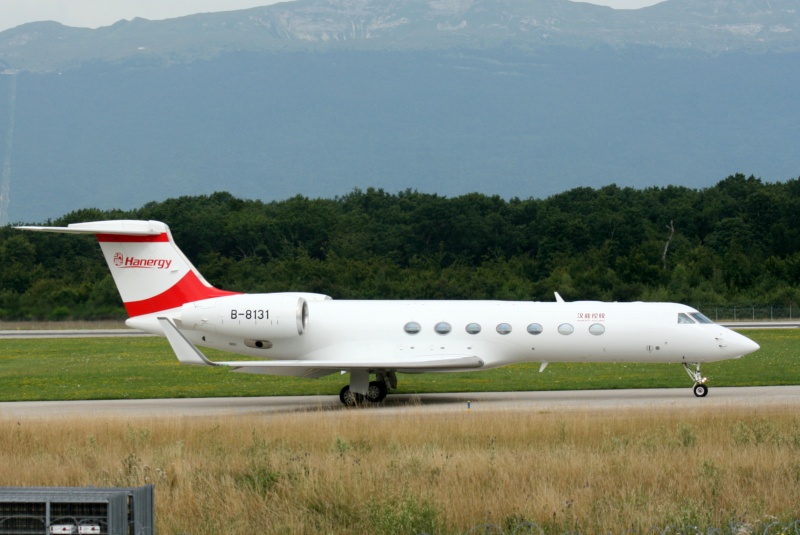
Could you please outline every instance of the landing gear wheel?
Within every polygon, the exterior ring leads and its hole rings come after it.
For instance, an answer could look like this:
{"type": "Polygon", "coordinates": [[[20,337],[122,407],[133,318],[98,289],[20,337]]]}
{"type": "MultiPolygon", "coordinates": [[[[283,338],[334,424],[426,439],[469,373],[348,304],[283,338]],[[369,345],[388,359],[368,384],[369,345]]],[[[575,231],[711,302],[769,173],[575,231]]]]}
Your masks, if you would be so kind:
{"type": "Polygon", "coordinates": [[[693,392],[696,397],[705,397],[708,392],[708,388],[705,384],[708,378],[703,377],[700,371],[700,364],[696,363],[692,364],[688,363],[682,363],[685,370],[694,382],[693,392]],[[694,370],[690,369],[693,364],[694,370]]]}
{"type": "Polygon", "coordinates": [[[339,396],[342,403],[346,406],[358,406],[363,402],[364,396],[355,392],[351,392],[349,384],[341,389],[339,396]]]}
{"type": "Polygon", "coordinates": [[[366,396],[367,401],[375,403],[378,403],[384,400],[387,394],[388,390],[384,381],[373,381],[369,383],[368,390],[366,396]]]}

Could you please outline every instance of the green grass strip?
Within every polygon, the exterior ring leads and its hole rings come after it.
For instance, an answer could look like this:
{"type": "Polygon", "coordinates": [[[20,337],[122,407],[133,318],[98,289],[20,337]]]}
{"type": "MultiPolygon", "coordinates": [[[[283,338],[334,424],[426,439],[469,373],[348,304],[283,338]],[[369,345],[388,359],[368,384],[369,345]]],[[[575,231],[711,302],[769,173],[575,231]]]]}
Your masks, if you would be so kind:
{"type": "MultiPolygon", "coordinates": [[[[297,378],[233,373],[227,369],[183,366],[179,363],[164,338],[123,338],[46,339],[0,340],[0,401],[118,399],[336,394],[350,379],[337,374],[316,380],[297,378]]],[[[398,393],[513,391],[645,388],[690,388],[692,383],[679,364],[615,364],[553,363],[542,373],[538,372],[538,362],[472,373],[418,374],[400,375],[398,393]]],[[[762,350],[741,359],[703,365],[702,369],[712,387],[800,384],[800,329],[746,331],[746,335],[760,344],[762,350]]],[[[220,352],[206,351],[211,359],[231,358],[220,352]]]]}

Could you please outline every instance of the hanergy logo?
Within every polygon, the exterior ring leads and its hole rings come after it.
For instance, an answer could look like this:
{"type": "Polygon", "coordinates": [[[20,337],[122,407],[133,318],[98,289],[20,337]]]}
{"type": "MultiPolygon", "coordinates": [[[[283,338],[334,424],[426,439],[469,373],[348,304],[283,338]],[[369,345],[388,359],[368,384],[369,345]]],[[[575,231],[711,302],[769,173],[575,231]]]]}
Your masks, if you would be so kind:
{"type": "Polygon", "coordinates": [[[172,262],[172,260],[164,259],[149,259],[130,257],[126,257],[121,253],[117,252],[114,256],[114,265],[119,268],[131,268],[154,269],[168,269],[172,262]]]}

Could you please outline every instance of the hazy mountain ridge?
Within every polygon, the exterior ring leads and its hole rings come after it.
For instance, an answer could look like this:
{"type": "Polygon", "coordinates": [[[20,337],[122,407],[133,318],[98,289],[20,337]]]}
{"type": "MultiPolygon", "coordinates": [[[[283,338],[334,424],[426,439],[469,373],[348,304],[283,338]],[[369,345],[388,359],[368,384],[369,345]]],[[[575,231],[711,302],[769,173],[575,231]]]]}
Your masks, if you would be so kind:
{"type": "Polygon", "coordinates": [[[716,53],[743,49],[753,51],[788,51],[800,49],[800,15],[791,0],[671,0],[640,10],[619,10],[566,0],[396,0],[392,1],[358,0],[300,0],[239,11],[195,15],[162,21],[136,19],[93,30],[66,27],[56,23],[31,23],[0,33],[0,64],[10,69],[42,71],[69,68],[90,61],[117,61],[139,57],[168,63],[212,58],[223,52],[349,49],[362,50],[408,50],[512,46],[524,49],[538,49],[554,46],[645,46],[716,53]]]}
{"type": "Polygon", "coordinates": [[[731,54],[717,58],[659,57],[647,49],[629,51],[553,49],[533,55],[518,50],[383,52],[364,51],[290,52],[278,54],[226,53],[215,59],[162,68],[131,61],[92,64],[60,73],[0,76],[0,103],[9,102],[9,79],[18,78],[13,147],[10,220],[35,222],[86,206],[129,208],[153,200],[225,190],[244,197],[273,201],[299,194],[330,198],[358,188],[377,187],[393,192],[409,189],[454,196],[471,192],[541,198],[579,186],[621,185],[639,187],[673,184],[703,187],[735,172],[751,173],[771,181],[800,176],[797,130],[800,118],[795,89],[800,84],[799,53],[758,56],[731,54]]]}
{"type": "Polygon", "coordinates": [[[473,192],[539,199],[578,186],[620,185],[638,187],[673,184],[702,187],[734,173],[754,174],[770,182],[799,176],[797,88],[800,84],[797,13],[789,0],[670,0],[642,10],[624,11],[563,0],[300,0],[267,7],[154,22],[138,19],[95,30],[68,28],[56,23],[29,24],[0,33],[0,73],[0,107],[0,161],[10,182],[10,221],[38,222],[82,207],[130,208],[153,200],[225,190],[242,197],[276,201],[296,194],[328,198],[371,186],[394,192],[410,189],[452,196],[473,192]]]}

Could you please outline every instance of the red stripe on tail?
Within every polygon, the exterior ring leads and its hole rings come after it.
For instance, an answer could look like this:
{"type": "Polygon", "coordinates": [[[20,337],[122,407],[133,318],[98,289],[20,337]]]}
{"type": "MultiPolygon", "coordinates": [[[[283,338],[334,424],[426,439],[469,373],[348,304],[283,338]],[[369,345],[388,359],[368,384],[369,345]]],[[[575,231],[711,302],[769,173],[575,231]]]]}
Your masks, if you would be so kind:
{"type": "Polygon", "coordinates": [[[147,299],[124,303],[130,317],[133,317],[179,307],[186,303],[211,298],[237,295],[239,292],[230,292],[207,286],[201,282],[193,272],[189,271],[179,282],[161,294],[147,299]]]}
{"type": "Polygon", "coordinates": [[[98,234],[96,235],[98,242],[105,243],[103,242],[112,243],[140,243],[163,242],[169,242],[169,238],[166,232],[159,235],[152,235],[140,236],[130,235],[108,234],[98,234]]]}

